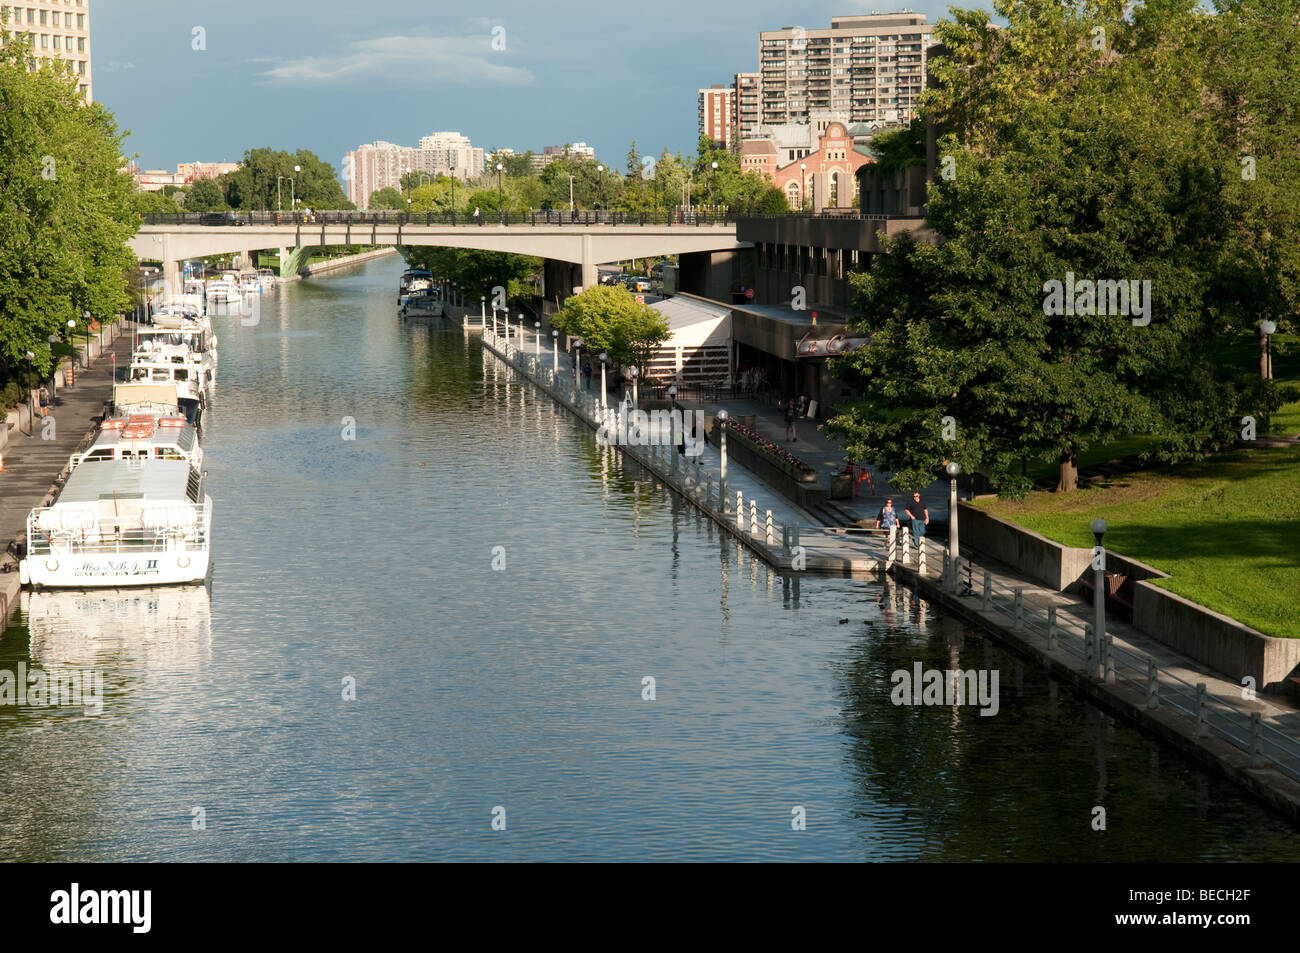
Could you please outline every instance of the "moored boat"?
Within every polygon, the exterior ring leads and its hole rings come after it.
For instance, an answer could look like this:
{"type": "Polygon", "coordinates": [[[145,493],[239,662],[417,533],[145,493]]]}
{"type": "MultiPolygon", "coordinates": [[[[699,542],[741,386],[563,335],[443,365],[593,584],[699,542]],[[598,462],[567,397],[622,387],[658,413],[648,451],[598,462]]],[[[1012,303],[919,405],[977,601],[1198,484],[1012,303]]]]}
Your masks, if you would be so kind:
{"type": "Polygon", "coordinates": [[[72,470],[52,506],[32,509],[27,520],[25,557],[20,561],[20,582],[34,587],[81,588],[164,585],[202,582],[209,568],[212,501],[204,491],[201,453],[194,430],[180,415],[134,414],[106,420],[92,446],[72,459],[72,470]]]}

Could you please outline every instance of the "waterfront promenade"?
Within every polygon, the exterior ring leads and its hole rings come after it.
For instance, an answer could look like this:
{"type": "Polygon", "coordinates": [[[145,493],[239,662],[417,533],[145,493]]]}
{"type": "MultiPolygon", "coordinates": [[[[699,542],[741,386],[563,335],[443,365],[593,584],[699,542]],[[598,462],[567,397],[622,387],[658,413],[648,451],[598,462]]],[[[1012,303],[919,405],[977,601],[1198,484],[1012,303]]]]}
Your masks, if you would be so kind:
{"type": "Polygon", "coordinates": [[[27,515],[32,509],[43,505],[54,482],[68,465],[68,461],[112,397],[114,358],[118,367],[123,368],[130,364],[130,323],[121,320],[114,327],[114,338],[92,362],[91,368],[83,368],[79,357],[72,387],[64,387],[60,379],[49,415],[55,422],[51,439],[43,439],[42,418],[34,418],[33,433],[29,434],[25,423],[21,428],[10,430],[7,444],[1,451],[4,456],[4,472],[0,474],[0,541],[6,549],[0,557],[0,621],[7,621],[14,607],[19,586],[16,560],[13,555],[12,541],[25,541],[27,515]]]}
{"type": "MultiPolygon", "coordinates": [[[[890,573],[947,611],[983,629],[1116,714],[1141,725],[1190,756],[1216,769],[1294,819],[1300,819],[1300,706],[1285,698],[1256,694],[1114,618],[1108,618],[1103,640],[1091,638],[1092,606],[1074,596],[1040,586],[1009,567],[980,555],[963,554],[954,577],[947,563],[946,541],[927,536],[919,549],[904,537],[819,526],[817,518],[791,503],[733,460],[728,467],[729,489],[741,488],[744,500],[760,493],[776,524],[772,533],[719,497],[700,488],[718,472],[717,447],[708,446],[703,465],[680,464],[675,447],[623,446],[624,452],[782,572],[800,572],[785,543],[792,528],[805,551],[801,569],[815,573],[890,573]]],[[[595,429],[598,425],[600,377],[594,374],[591,392],[575,381],[573,361],[563,352],[553,355],[546,342],[512,328],[510,339],[484,328],[483,345],[595,429]]],[[[754,412],[761,433],[774,440],[774,413],[729,400],[729,413],[754,412]]],[[[818,433],[824,445],[803,457],[830,469],[839,450],[818,433]]],[[[872,519],[883,494],[859,496],[856,506],[872,519]]],[[[935,517],[934,486],[926,496],[935,517]]],[[[801,437],[812,428],[801,420],[801,437]]],[[[610,394],[611,406],[623,396],[610,394]]]]}

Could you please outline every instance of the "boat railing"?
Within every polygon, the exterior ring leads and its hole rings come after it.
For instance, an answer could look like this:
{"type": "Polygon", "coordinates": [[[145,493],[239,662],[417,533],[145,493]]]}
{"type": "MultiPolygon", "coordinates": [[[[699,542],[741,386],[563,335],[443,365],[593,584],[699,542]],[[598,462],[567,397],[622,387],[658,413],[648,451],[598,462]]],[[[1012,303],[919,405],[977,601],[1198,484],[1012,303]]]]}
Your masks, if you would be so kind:
{"type": "Polygon", "coordinates": [[[207,548],[211,504],[174,503],[150,505],[146,502],[130,513],[102,515],[98,505],[80,507],[48,507],[35,509],[29,515],[27,525],[29,556],[58,555],[96,555],[126,553],[166,552],[182,548],[188,551],[200,551],[207,548]]]}

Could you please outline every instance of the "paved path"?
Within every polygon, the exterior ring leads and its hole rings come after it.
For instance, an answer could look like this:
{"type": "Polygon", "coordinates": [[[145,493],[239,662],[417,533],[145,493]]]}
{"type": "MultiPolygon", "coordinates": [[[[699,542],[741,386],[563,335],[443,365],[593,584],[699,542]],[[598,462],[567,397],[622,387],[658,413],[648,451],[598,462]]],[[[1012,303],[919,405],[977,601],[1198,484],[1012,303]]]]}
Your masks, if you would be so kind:
{"type": "Polygon", "coordinates": [[[116,354],[118,368],[128,366],[130,357],[130,333],[122,333],[102,356],[95,358],[91,369],[79,369],[72,388],[58,388],[50,415],[54,422],[54,439],[42,439],[43,426],[39,416],[35,421],[34,436],[16,429],[10,431],[8,444],[3,449],[5,473],[0,474],[0,545],[7,546],[10,540],[25,537],[26,518],[31,509],[38,506],[91,425],[92,419],[101,414],[112,393],[112,355],[116,354]]]}
{"type": "Polygon", "coordinates": [[[42,439],[46,431],[40,418],[35,418],[32,435],[20,429],[9,430],[7,444],[2,448],[4,472],[0,473],[0,546],[5,548],[0,554],[0,632],[17,604],[19,584],[12,543],[26,541],[26,520],[30,510],[42,504],[52,484],[59,476],[112,395],[113,355],[119,368],[129,365],[131,339],[128,322],[122,322],[120,335],[87,370],[78,367],[72,388],[57,387],[48,419],[55,420],[51,439],[42,439]]]}
{"type": "MultiPolygon", "coordinates": [[[[961,616],[992,631],[1049,669],[1065,676],[1099,701],[1144,725],[1188,753],[1211,764],[1295,818],[1300,818],[1300,703],[1275,695],[1245,698],[1242,685],[1185,656],[1118,619],[1107,617],[1106,632],[1112,640],[1113,677],[1105,677],[1104,656],[1095,649],[1091,666],[1083,629],[1093,621],[1093,606],[1076,597],[1041,586],[1009,566],[976,553],[971,565],[971,593],[958,596],[942,584],[942,546],[931,542],[926,574],[918,574],[916,564],[895,564],[893,571],[923,594],[961,616]],[[1262,759],[1252,760],[1252,712],[1260,715],[1258,742],[1262,759]],[[1205,730],[1198,730],[1198,684],[1205,685],[1205,730]],[[1151,662],[1155,665],[1158,705],[1150,707],[1151,662]],[[1048,639],[1048,610],[1055,608],[1055,646],[1048,639]],[[1021,623],[1016,625],[1014,591],[1021,592],[1021,623]],[[991,596],[986,607],[983,592],[987,572],[991,596]]],[[[963,555],[960,582],[965,583],[968,559],[963,555]]]]}

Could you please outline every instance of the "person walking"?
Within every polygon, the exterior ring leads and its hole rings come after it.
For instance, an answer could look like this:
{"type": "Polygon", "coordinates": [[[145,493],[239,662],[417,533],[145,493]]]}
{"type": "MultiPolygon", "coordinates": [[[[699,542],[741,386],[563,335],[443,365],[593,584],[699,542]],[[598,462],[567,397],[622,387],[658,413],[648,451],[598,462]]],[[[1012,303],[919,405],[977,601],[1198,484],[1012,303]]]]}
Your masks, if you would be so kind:
{"type": "Polygon", "coordinates": [[[784,411],[784,417],[786,428],[786,438],[791,442],[797,442],[796,421],[796,407],[794,398],[790,398],[782,404],[784,411]]]}
{"type": "Polygon", "coordinates": [[[899,520],[898,515],[893,506],[892,499],[886,499],[884,505],[878,513],[875,522],[876,529],[893,529],[899,525],[899,520]]]}
{"type": "Polygon", "coordinates": [[[479,207],[475,207],[473,212],[473,216],[475,223],[481,226],[483,223],[480,213],[479,207]]]}
{"type": "Polygon", "coordinates": [[[50,403],[49,393],[46,387],[42,385],[39,390],[38,398],[39,408],[39,415],[43,418],[47,416],[50,403]]]}
{"type": "Polygon", "coordinates": [[[907,515],[912,524],[912,534],[919,548],[925,533],[925,528],[929,521],[928,509],[921,500],[919,491],[914,491],[912,500],[906,506],[907,515]]]}
{"type": "Polygon", "coordinates": [[[592,375],[591,365],[588,363],[584,363],[582,372],[584,379],[584,386],[587,391],[590,391],[590,387],[592,375]]]}

